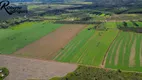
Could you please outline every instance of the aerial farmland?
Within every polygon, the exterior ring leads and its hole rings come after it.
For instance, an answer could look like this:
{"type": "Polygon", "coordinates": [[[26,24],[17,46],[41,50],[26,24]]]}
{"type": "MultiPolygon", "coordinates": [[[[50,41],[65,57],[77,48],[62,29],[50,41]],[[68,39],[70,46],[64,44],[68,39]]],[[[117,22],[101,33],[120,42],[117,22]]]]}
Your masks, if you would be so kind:
{"type": "MultiPolygon", "coordinates": [[[[124,22],[106,22],[100,25],[94,24],[88,24],[90,25],[82,24],[60,24],[50,23],[47,21],[43,21],[45,22],[28,22],[6,29],[1,29],[1,45],[4,45],[0,47],[1,53],[2,54],[8,54],[8,55],[33,58],[48,60],[53,60],[61,62],[73,63],[78,64],[88,65],[101,67],[102,65],[107,68],[112,68],[116,69],[118,68],[126,70],[129,70],[129,67],[133,67],[137,66],[139,68],[133,68],[134,71],[140,70],[142,64],[141,61],[141,42],[142,38],[141,37],[141,33],[138,33],[130,31],[126,32],[127,31],[120,30],[119,31],[118,26],[124,26],[124,22]],[[96,26],[100,27],[104,26],[105,27],[101,29],[93,28],[96,26]],[[106,60],[105,63],[103,63],[103,62],[106,56],[106,60]],[[7,46],[4,48],[2,47],[7,46]]],[[[126,22],[128,27],[137,27],[131,22],[126,22]]],[[[137,25],[141,26],[141,22],[137,22],[136,21],[137,25]]]]}
{"type": "Polygon", "coordinates": [[[137,7],[137,11],[135,8],[129,6],[125,7],[98,7],[93,4],[89,2],[79,2],[67,4],[68,3],[35,3],[22,3],[22,5],[26,5],[29,12],[28,14],[23,16],[19,15],[16,16],[11,16],[16,18],[10,18],[6,20],[0,20],[0,66],[9,68],[9,76],[6,77],[6,80],[29,80],[33,79],[62,80],[79,80],[77,79],[86,80],[122,80],[130,80],[135,79],[130,77],[132,75],[135,77],[137,77],[136,80],[142,80],[141,71],[142,73],[142,14],[140,14],[141,8],[137,7]],[[107,77],[101,78],[98,74],[105,76],[107,75],[107,77]],[[20,74],[16,79],[14,76],[20,74]]]}

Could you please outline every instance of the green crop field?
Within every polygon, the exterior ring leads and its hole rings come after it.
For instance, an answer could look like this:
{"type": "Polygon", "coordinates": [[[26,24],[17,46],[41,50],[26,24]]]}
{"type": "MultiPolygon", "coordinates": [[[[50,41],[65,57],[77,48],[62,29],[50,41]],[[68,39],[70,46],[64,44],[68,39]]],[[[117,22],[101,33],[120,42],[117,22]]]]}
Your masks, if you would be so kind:
{"type": "MultiPolygon", "coordinates": [[[[128,31],[119,30],[118,27],[119,26],[126,28],[134,29],[132,28],[142,27],[142,23],[140,22],[135,22],[132,21],[128,22],[106,22],[99,25],[92,24],[85,28],[77,34],[76,35],[69,43],[60,50],[58,51],[57,55],[53,57],[53,61],[54,60],[61,62],[65,62],[81,64],[95,66],[101,66],[102,63],[105,58],[106,53],[107,53],[105,67],[107,68],[120,69],[124,70],[141,71],[142,65],[142,55],[142,51],[141,47],[142,43],[142,35],[141,33],[137,33],[132,30],[128,31]],[[97,26],[99,28],[94,28],[97,26]]],[[[37,40],[58,28],[64,24],[55,24],[47,22],[26,22],[6,29],[0,29],[0,45],[1,43],[0,49],[0,53],[3,54],[10,54],[27,45],[37,40]]]]}
{"type": "Polygon", "coordinates": [[[127,70],[142,71],[142,65],[139,64],[142,64],[140,61],[142,60],[141,58],[140,60],[141,53],[142,53],[141,49],[142,45],[141,46],[142,42],[141,44],[142,40],[142,35],[137,33],[129,32],[121,32],[117,38],[114,42],[108,53],[107,61],[106,64],[106,68],[110,68],[119,69],[127,70]],[[133,48],[134,46],[134,50],[133,48]]]}
{"type": "MultiPolygon", "coordinates": [[[[141,49],[142,45],[142,35],[141,33],[137,33],[129,31],[130,32],[125,32],[121,31],[119,35],[113,43],[110,48],[108,52],[108,54],[105,67],[108,68],[119,69],[133,71],[142,71],[142,47],[141,49]]],[[[130,27],[136,27],[133,23],[129,22],[127,22],[129,28],[130,27]]],[[[141,26],[141,22],[136,22],[139,26],[140,28],[141,26]]]]}
{"type": "Polygon", "coordinates": [[[25,22],[27,23],[23,23],[19,25],[11,27],[12,28],[4,29],[0,29],[0,53],[3,54],[10,54],[21,48],[25,47],[24,46],[29,44],[37,40],[51,32],[55,30],[61,26],[63,25],[61,24],[55,24],[44,22],[25,22]]]}
{"type": "Polygon", "coordinates": [[[60,50],[58,54],[54,59],[58,61],[65,62],[77,63],[81,64],[90,65],[99,66],[101,63],[107,50],[109,46],[116,36],[119,30],[117,28],[116,30],[116,25],[114,24],[109,23],[105,23],[104,26],[110,25],[114,25],[114,28],[111,28],[107,30],[89,30],[85,29],[78,34],[70,43],[61,50],[60,50]]]}
{"type": "Polygon", "coordinates": [[[89,25],[88,27],[83,30],[78,34],[77,34],[75,38],[70,42],[61,50],[60,50],[58,54],[54,59],[59,61],[70,62],[70,58],[73,58],[74,54],[78,52],[81,46],[82,47],[85,43],[86,41],[87,43],[87,39],[88,41],[90,37],[94,34],[95,30],[90,30],[89,32],[88,28],[92,27],[94,25],[89,25]]]}

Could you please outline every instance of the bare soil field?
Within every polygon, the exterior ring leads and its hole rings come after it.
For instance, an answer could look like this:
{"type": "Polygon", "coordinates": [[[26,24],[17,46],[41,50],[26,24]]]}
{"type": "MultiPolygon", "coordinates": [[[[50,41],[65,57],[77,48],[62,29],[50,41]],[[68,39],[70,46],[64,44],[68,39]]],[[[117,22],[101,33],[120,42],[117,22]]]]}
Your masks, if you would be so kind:
{"type": "Polygon", "coordinates": [[[58,77],[64,76],[68,73],[74,71],[77,67],[78,66],[74,64],[62,63],[56,62],[50,61],[52,62],[40,60],[34,59],[23,58],[15,57],[10,56],[0,55],[0,65],[1,67],[5,67],[9,69],[10,73],[8,77],[5,78],[5,80],[20,80],[35,79],[40,79],[47,80],[53,77],[55,77],[60,76],[58,77]]]}
{"type": "Polygon", "coordinates": [[[12,55],[26,57],[35,58],[49,60],[53,58],[61,48],[62,50],[64,46],[75,36],[77,36],[75,35],[87,25],[75,24],[68,24],[66,25],[65,25],[53,32],[48,34],[49,35],[45,36],[39,40],[38,40],[34,42],[29,45],[28,45],[12,54],[12,55]]]}

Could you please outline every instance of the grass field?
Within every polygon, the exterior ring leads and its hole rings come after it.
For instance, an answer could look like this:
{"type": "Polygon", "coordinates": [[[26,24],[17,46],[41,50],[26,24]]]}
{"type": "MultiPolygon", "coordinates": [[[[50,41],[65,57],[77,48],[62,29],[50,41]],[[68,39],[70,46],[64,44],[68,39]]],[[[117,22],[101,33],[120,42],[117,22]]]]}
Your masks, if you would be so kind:
{"type": "MultiPolygon", "coordinates": [[[[142,65],[142,51],[141,47],[142,43],[142,34],[131,31],[123,31],[118,29],[117,26],[126,27],[126,28],[133,27],[137,28],[138,27],[142,27],[142,23],[140,22],[135,22],[132,21],[128,22],[108,22],[104,23],[100,26],[98,27],[105,27],[105,29],[100,30],[93,27],[96,26],[92,24],[85,28],[77,34],[75,34],[76,36],[72,38],[72,40],[65,46],[61,48],[60,49],[57,54],[54,55],[52,59],[57,61],[64,62],[74,63],[87,65],[96,66],[100,66],[104,59],[105,54],[108,53],[105,65],[106,68],[121,69],[126,70],[137,71],[141,71],[142,65]],[[91,28],[90,30],[88,29],[91,28]]],[[[35,41],[40,39],[42,37],[62,26],[62,24],[56,24],[44,22],[28,22],[6,29],[0,29],[0,45],[1,43],[0,49],[0,53],[3,54],[10,54],[18,50],[35,41]]],[[[65,33],[62,33],[62,35],[68,32],[68,28],[65,33]]],[[[47,56],[45,57],[50,57],[48,56],[47,56]]]]}
{"type": "Polygon", "coordinates": [[[41,38],[39,39],[41,40],[34,41],[34,42],[30,44],[25,46],[25,47],[20,49],[13,53],[13,55],[25,57],[34,58],[47,60],[51,60],[57,53],[60,49],[61,49],[71,40],[75,37],[77,33],[85,27],[86,27],[86,25],[72,24],[67,24],[59,28],[53,32],[41,38]]]}
{"type": "Polygon", "coordinates": [[[108,53],[107,61],[106,64],[106,68],[111,68],[120,69],[127,70],[138,71],[142,71],[141,55],[142,51],[141,52],[142,38],[142,34],[135,33],[131,32],[121,32],[117,38],[114,42],[108,53]]]}
{"type": "Polygon", "coordinates": [[[60,61],[67,61],[67,63],[70,59],[67,58],[71,58],[71,55],[74,56],[75,53],[79,51],[80,47],[82,47],[83,46],[85,42],[87,42],[88,39],[93,35],[95,31],[93,30],[90,31],[86,29],[93,26],[94,25],[89,25],[88,27],[83,30],[78,34],[77,34],[75,38],[70,42],[61,50],[60,50],[58,54],[54,59],[60,61]],[[70,55],[68,55],[69,53],[70,55]]]}
{"type": "MultiPolygon", "coordinates": [[[[125,32],[121,31],[121,32],[114,42],[113,43],[108,52],[107,60],[106,64],[106,68],[120,69],[124,70],[135,71],[142,71],[142,61],[141,63],[142,59],[142,34],[140,33],[129,32],[125,32]]],[[[131,22],[127,22],[129,28],[130,27],[137,27],[131,22]]],[[[140,27],[142,26],[141,23],[142,22],[136,22],[139,26],[140,27]]]]}
{"type": "Polygon", "coordinates": [[[51,32],[55,30],[61,26],[63,25],[61,24],[55,24],[43,22],[28,22],[15,26],[12,27],[7,29],[0,29],[0,53],[3,54],[10,54],[16,51],[21,48],[22,48],[27,45],[37,40],[51,32]]]}
{"type": "MultiPolygon", "coordinates": [[[[77,63],[81,64],[97,66],[100,66],[101,63],[108,48],[111,43],[116,36],[118,32],[118,29],[116,29],[116,25],[113,24],[111,25],[114,25],[114,28],[111,28],[106,31],[107,30],[89,30],[85,29],[81,32],[66,46],[61,50],[60,50],[58,54],[54,59],[58,61],[65,62],[77,63]]],[[[106,23],[105,26],[109,25],[112,23],[106,23]]],[[[92,26],[91,24],[89,27],[92,26]]]]}

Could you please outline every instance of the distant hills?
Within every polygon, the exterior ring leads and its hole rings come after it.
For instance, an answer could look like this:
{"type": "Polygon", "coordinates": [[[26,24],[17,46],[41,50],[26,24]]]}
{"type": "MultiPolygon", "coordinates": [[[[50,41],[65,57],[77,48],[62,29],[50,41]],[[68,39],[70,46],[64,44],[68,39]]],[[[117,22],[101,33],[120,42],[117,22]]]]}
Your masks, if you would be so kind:
{"type": "Polygon", "coordinates": [[[124,5],[134,5],[139,3],[142,2],[142,0],[92,0],[93,2],[99,5],[105,5],[103,6],[110,5],[110,6],[113,5],[119,6],[124,5]]]}
{"type": "Polygon", "coordinates": [[[9,0],[12,2],[41,2],[54,3],[58,3],[56,2],[60,3],[64,3],[75,2],[92,2],[97,5],[102,6],[110,6],[114,5],[118,6],[125,5],[133,5],[137,4],[138,5],[142,5],[142,0],[9,0]]]}
{"type": "MultiPolygon", "coordinates": [[[[73,2],[84,1],[86,0],[10,0],[8,1],[15,2],[52,2],[50,3],[59,2],[73,2]]],[[[0,0],[0,1],[1,1],[2,0],[0,0]]]]}

